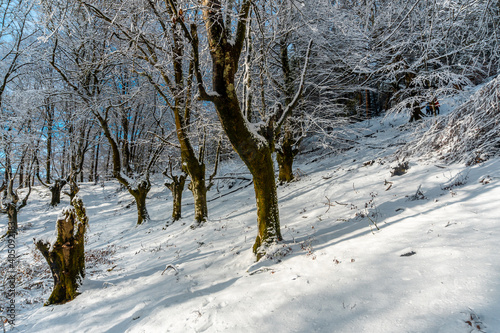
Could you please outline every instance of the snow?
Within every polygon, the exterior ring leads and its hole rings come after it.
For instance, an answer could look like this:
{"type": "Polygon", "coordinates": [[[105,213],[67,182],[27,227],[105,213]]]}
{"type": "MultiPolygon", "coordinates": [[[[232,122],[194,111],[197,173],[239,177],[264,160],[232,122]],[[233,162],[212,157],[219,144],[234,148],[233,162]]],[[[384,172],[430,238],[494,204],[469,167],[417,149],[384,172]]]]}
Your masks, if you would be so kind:
{"type": "MultiPolygon", "coordinates": [[[[120,191],[117,182],[106,182],[103,187],[83,183],[79,189],[89,217],[86,251],[103,256],[88,267],[80,296],[65,305],[42,307],[51,292],[51,276],[46,263],[36,255],[31,239],[51,236],[60,209],[50,209],[48,190],[35,187],[28,204],[19,214],[20,232],[17,239],[18,268],[37,267],[46,270],[18,287],[16,327],[6,327],[13,332],[385,332],[500,332],[500,326],[500,232],[499,181],[500,159],[496,158],[470,167],[461,164],[443,165],[434,161],[409,160],[410,168],[405,175],[391,177],[391,171],[398,163],[393,154],[398,147],[395,143],[408,141],[413,135],[405,117],[396,116],[388,119],[376,119],[355,125],[365,130],[354,139],[360,143],[342,154],[325,156],[314,163],[307,163],[321,155],[299,155],[295,168],[300,171],[297,181],[278,189],[283,242],[273,245],[265,258],[255,264],[251,249],[257,232],[255,200],[252,186],[243,181],[231,189],[220,186],[221,193],[209,192],[209,220],[202,228],[192,229],[193,201],[189,191],[184,192],[183,219],[165,228],[171,212],[171,192],[155,178],[147,202],[152,220],[137,227],[135,207],[127,208],[132,198],[127,191],[120,191]],[[425,199],[409,200],[419,188],[425,199]],[[219,195],[242,188],[228,196],[219,195]]],[[[245,171],[240,163],[230,162],[220,169],[245,171]]],[[[8,219],[3,214],[0,218],[0,231],[6,231],[8,219]]],[[[0,244],[2,259],[7,255],[4,244],[0,244]]],[[[68,203],[65,197],[60,207],[68,203]]]]}

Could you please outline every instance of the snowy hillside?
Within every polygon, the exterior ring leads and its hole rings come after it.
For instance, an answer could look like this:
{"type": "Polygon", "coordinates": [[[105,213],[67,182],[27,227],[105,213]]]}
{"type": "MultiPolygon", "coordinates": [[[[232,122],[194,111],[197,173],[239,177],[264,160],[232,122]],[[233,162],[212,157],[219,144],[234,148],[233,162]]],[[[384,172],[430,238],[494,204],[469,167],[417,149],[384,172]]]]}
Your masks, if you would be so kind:
{"type": "MultiPolygon", "coordinates": [[[[131,196],[113,181],[101,185],[83,184],[80,192],[90,220],[87,246],[87,273],[79,297],[64,305],[43,307],[51,291],[52,283],[47,264],[34,247],[33,239],[53,237],[56,219],[67,199],[56,209],[48,208],[49,192],[37,187],[19,216],[20,230],[17,246],[19,276],[16,327],[6,326],[7,331],[18,332],[395,332],[500,332],[500,205],[500,158],[469,167],[459,164],[450,166],[411,160],[405,174],[391,176],[399,162],[394,160],[393,153],[411,138],[411,125],[401,118],[371,120],[357,125],[364,129],[354,148],[338,155],[317,153],[300,156],[296,165],[299,180],[278,189],[283,242],[275,245],[265,258],[255,264],[251,248],[256,235],[256,213],[253,188],[248,181],[223,182],[209,192],[209,221],[202,228],[190,229],[193,211],[191,192],[184,192],[183,219],[165,228],[171,212],[171,194],[159,178],[149,195],[148,206],[152,221],[136,228],[136,212],[131,196]]],[[[235,162],[223,166],[224,172],[244,172],[244,167],[235,162]]],[[[7,216],[0,216],[1,233],[6,231],[7,216]]],[[[6,244],[1,242],[2,263],[6,244]]]]}

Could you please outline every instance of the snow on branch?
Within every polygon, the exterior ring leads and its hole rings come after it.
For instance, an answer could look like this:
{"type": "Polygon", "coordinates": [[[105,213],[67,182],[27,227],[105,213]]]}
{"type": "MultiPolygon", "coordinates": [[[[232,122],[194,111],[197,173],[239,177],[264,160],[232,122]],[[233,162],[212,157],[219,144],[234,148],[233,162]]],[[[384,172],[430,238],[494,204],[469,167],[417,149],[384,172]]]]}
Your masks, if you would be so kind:
{"type": "Polygon", "coordinates": [[[468,165],[480,163],[500,154],[500,76],[497,77],[480,89],[467,101],[455,110],[446,116],[425,122],[417,129],[417,139],[405,146],[397,153],[401,156],[418,155],[422,157],[435,157],[449,163],[456,162],[464,162],[468,165]]]}
{"type": "Polygon", "coordinates": [[[313,40],[311,39],[309,43],[304,64],[300,80],[299,87],[293,99],[286,107],[282,114],[277,116],[280,118],[276,121],[275,129],[275,133],[279,132],[286,119],[291,113],[297,104],[301,96],[304,86],[304,82],[307,69],[312,48],[313,40]]]}

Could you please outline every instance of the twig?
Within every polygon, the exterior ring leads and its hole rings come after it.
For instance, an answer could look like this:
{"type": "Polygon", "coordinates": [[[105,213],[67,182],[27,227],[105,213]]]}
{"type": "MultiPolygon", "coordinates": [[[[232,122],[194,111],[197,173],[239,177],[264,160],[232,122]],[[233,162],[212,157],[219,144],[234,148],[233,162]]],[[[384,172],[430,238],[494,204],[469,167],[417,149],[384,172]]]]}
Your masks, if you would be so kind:
{"type": "Polygon", "coordinates": [[[377,229],[378,230],[380,230],[375,221],[373,221],[367,214],[367,217],[374,225],[377,229]]]}
{"type": "Polygon", "coordinates": [[[179,273],[176,267],[171,264],[167,265],[166,267],[161,274],[162,275],[170,268],[174,270],[176,272],[175,275],[177,275],[179,273]]]}
{"type": "Polygon", "coordinates": [[[329,211],[330,207],[334,206],[336,206],[332,204],[330,200],[326,195],[325,197],[328,201],[329,202],[324,204],[329,206],[328,207],[328,208],[326,212],[324,213],[327,213],[329,211]]]}
{"type": "Polygon", "coordinates": [[[233,193],[245,188],[253,184],[253,179],[250,183],[244,186],[238,188],[232,191],[221,195],[215,198],[213,198],[209,200],[206,201],[209,202],[210,202],[233,193]]]}
{"type": "Polygon", "coordinates": [[[385,191],[388,191],[390,188],[391,190],[391,188],[393,184],[393,182],[390,182],[386,180],[384,181],[384,185],[390,184],[389,185],[388,189],[387,187],[385,191]]]}

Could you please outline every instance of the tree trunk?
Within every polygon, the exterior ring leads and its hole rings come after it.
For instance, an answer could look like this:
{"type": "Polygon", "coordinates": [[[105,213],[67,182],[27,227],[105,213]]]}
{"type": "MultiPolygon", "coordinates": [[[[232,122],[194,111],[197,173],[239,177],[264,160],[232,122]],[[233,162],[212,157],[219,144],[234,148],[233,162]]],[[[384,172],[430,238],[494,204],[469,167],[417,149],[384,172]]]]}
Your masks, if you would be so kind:
{"type": "MultiPolygon", "coordinates": [[[[203,0],[203,18],[205,22],[209,47],[212,59],[212,87],[216,94],[207,94],[203,85],[202,73],[197,69],[197,76],[198,86],[201,98],[214,103],[221,124],[233,147],[253,175],[257,209],[258,233],[253,249],[258,261],[264,254],[267,245],[282,239],[280,230],[279,215],[273,160],[271,155],[274,148],[273,127],[259,129],[262,133],[256,134],[242,112],[235,88],[235,77],[247,29],[246,24],[251,5],[251,0],[242,1],[239,12],[239,18],[234,38],[228,36],[229,29],[224,28],[224,19],[220,2],[213,0],[203,0]]],[[[195,57],[195,64],[198,59],[198,39],[195,25],[191,25],[193,39],[192,43],[195,57]]]]}
{"type": "Polygon", "coordinates": [[[137,187],[136,189],[129,189],[129,193],[131,193],[135,199],[137,208],[138,216],[137,224],[139,225],[150,220],[149,212],[147,211],[146,200],[147,195],[151,187],[149,180],[143,180],[137,187]]]}
{"type": "Polygon", "coordinates": [[[182,205],[181,207],[182,201],[182,194],[184,189],[185,183],[187,176],[185,174],[177,176],[172,176],[172,183],[165,183],[165,185],[171,190],[173,198],[173,203],[172,220],[175,221],[179,220],[181,217],[182,205]]]}
{"type": "Polygon", "coordinates": [[[51,198],[51,206],[55,207],[56,206],[60,203],[61,192],[63,187],[67,184],[66,180],[62,179],[54,179],[54,184],[50,185],[49,189],[51,193],[52,197],[51,198]]]}
{"type": "Polygon", "coordinates": [[[258,233],[253,248],[253,252],[255,253],[258,261],[265,253],[266,247],[272,242],[282,240],[280,229],[279,211],[276,186],[274,174],[272,158],[270,152],[262,155],[262,164],[254,166],[250,170],[253,175],[255,194],[257,207],[258,233]]]}
{"type": "Polygon", "coordinates": [[[62,304],[75,298],[78,294],[77,289],[84,277],[85,272],[84,237],[88,221],[83,203],[81,199],[77,198],[72,202],[74,207],[68,207],[63,210],[63,215],[57,221],[57,241],[52,245],[39,239],[35,246],[40,250],[50,267],[54,281],[54,287],[51,295],[45,305],[56,304],[62,304]]]}
{"type": "Polygon", "coordinates": [[[371,102],[369,89],[368,91],[366,88],[365,93],[365,100],[366,106],[365,104],[366,112],[366,119],[370,119],[370,114],[371,102]]]}
{"type": "Polygon", "coordinates": [[[99,156],[100,144],[98,143],[96,147],[95,158],[95,163],[92,165],[94,178],[94,182],[96,185],[99,180],[98,168],[99,156]]]}
{"type": "Polygon", "coordinates": [[[291,182],[294,178],[293,171],[293,165],[294,159],[298,152],[298,150],[293,148],[295,141],[291,138],[292,134],[288,129],[285,129],[286,132],[283,138],[283,141],[281,145],[276,151],[276,156],[278,164],[279,170],[279,174],[278,179],[280,184],[287,183],[291,182]]]}
{"type": "MultiPolygon", "coordinates": [[[[108,171],[110,169],[109,166],[111,158],[112,151],[111,147],[109,150],[108,148],[108,152],[105,165],[104,171],[108,171]]],[[[107,174],[106,175],[107,177],[107,174]]]]}
{"type": "Polygon", "coordinates": [[[94,145],[91,150],[91,154],[89,163],[90,163],[88,179],[89,182],[93,182],[95,178],[94,176],[94,172],[95,158],[96,145],[94,145]]]}
{"type": "Polygon", "coordinates": [[[21,161],[19,165],[19,188],[22,188],[24,184],[24,159],[21,159],[21,161]]]}
{"type": "Polygon", "coordinates": [[[195,216],[195,223],[192,227],[200,226],[204,222],[207,220],[208,214],[206,195],[207,190],[205,180],[205,166],[206,165],[202,164],[199,169],[197,173],[191,173],[191,189],[193,196],[194,200],[195,216]]]}
{"type": "MultiPolygon", "coordinates": [[[[63,150],[61,162],[61,175],[65,175],[65,169],[67,157],[66,140],[63,140],[63,150]]],[[[48,180],[47,181],[48,183],[48,180]]]]}
{"type": "Polygon", "coordinates": [[[75,179],[76,176],[72,175],[70,178],[69,183],[69,190],[68,192],[64,192],[64,194],[68,195],[70,198],[70,203],[72,203],[74,198],[75,198],[79,191],[79,188],[77,183],[75,179]]]}
{"type": "Polygon", "coordinates": [[[8,229],[7,235],[13,235],[17,234],[18,230],[18,212],[16,203],[11,201],[11,202],[7,203],[6,208],[9,220],[8,229]]]}
{"type": "Polygon", "coordinates": [[[283,150],[283,152],[279,151],[277,151],[277,160],[279,168],[279,174],[278,179],[280,184],[292,182],[294,178],[293,171],[293,155],[287,150],[283,150]]]}
{"type": "Polygon", "coordinates": [[[208,214],[206,194],[204,154],[205,144],[199,149],[199,156],[196,155],[186,130],[189,126],[191,115],[191,99],[192,77],[191,73],[194,67],[190,66],[189,73],[187,77],[185,97],[181,92],[184,86],[184,74],[181,61],[182,60],[184,51],[182,45],[181,31],[178,26],[174,25],[172,29],[174,59],[173,64],[175,75],[176,86],[174,90],[179,90],[175,99],[175,104],[173,109],[176,127],[176,132],[181,148],[181,155],[183,166],[191,178],[190,188],[192,192],[194,200],[195,216],[195,223],[192,227],[194,228],[202,225],[207,220],[208,214]]]}
{"type": "Polygon", "coordinates": [[[258,261],[265,253],[265,248],[273,242],[282,240],[280,229],[279,212],[276,184],[274,174],[274,166],[271,153],[271,149],[275,143],[272,142],[267,144],[256,139],[254,135],[249,132],[243,117],[239,118],[232,116],[232,113],[239,110],[238,102],[236,98],[217,98],[216,109],[219,115],[223,127],[234,148],[240,157],[244,162],[253,176],[257,210],[258,233],[253,249],[258,261]]]}
{"type": "Polygon", "coordinates": [[[50,104],[48,99],[46,99],[46,105],[45,107],[47,115],[47,138],[46,142],[47,146],[46,147],[47,151],[46,168],[46,183],[50,182],[51,174],[52,147],[53,125],[54,115],[54,111],[52,105],[50,104]]]}

